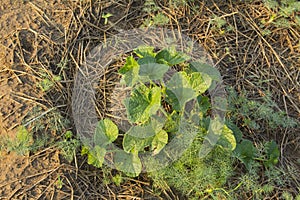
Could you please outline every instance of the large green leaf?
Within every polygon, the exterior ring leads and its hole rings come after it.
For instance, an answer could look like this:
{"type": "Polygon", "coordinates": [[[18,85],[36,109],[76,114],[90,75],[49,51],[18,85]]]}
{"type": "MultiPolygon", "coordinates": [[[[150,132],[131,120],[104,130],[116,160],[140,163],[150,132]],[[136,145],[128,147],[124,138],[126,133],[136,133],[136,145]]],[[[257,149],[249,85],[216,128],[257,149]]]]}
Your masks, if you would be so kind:
{"type": "Polygon", "coordinates": [[[104,161],[104,157],[106,153],[106,149],[101,147],[97,145],[92,149],[92,150],[87,153],[88,155],[88,164],[92,165],[98,168],[102,167],[102,165],[104,161]]]}
{"type": "Polygon", "coordinates": [[[267,158],[267,159],[264,163],[265,166],[267,167],[271,167],[276,164],[278,163],[279,155],[280,157],[280,153],[277,143],[272,140],[271,142],[267,142],[265,145],[265,151],[267,158]]]}
{"type": "Polygon", "coordinates": [[[141,58],[146,57],[155,57],[156,55],[156,53],[154,51],[154,47],[150,46],[142,46],[138,47],[138,48],[134,50],[134,53],[141,58]]]}
{"type": "Polygon", "coordinates": [[[123,142],[123,148],[127,153],[134,152],[143,152],[146,147],[150,147],[151,143],[153,139],[153,137],[146,137],[144,138],[136,137],[127,133],[124,135],[123,142]]]}
{"type": "Polygon", "coordinates": [[[243,163],[244,163],[247,169],[250,169],[251,167],[251,165],[254,161],[255,157],[257,153],[257,149],[256,149],[251,141],[244,139],[241,143],[237,144],[236,148],[234,151],[235,156],[243,163]]]}
{"type": "Polygon", "coordinates": [[[210,108],[211,106],[210,99],[206,96],[199,95],[197,98],[197,101],[199,105],[199,110],[204,116],[210,108]]]}
{"type": "Polygon", "coordinates": [[[151,123],[150,123],[146,125],[132,126],[126,133],[132,136],[139,138],[146,138],[151,137],[155,135],[155,130],[151,123]]]}
{"type": "Polygon", "coordinates": [[[150,146],[154,135],[155,135],[155,131],[150,122],[149,124],[140,126],[134,126],[129,129],[125,134],[123,140],[123,149],[127,152],[137,151],[138,152],[143,151],[145,147],[150,146]]]}
{"type": "Polygon", "coordinates": [[[191,62],[190,65],[190,67],[193,71],[202,73],[203,75],[203,73],[209,75],[213,80],[217,81],[221,81],[221,75],[219,71],[215,68],[212,66],[205,63],[197,62],[191,62]]]}
{"type": "Polygon", "coordinates": [[[125,105],[127,110],[128,118],[132,123],[142,123],[142,124],[148,121],[151,115],[153,115],[156,113],[160,106],[161,98],[161,89],[162,88],[158,87],[149,88],[144,85],[140,85],[140,86],[135,88],[132,92],[131,96],[129,98],[125,99],[125,105]]]}
{"type": "Polygon", "coordinates": [[[158,63],[160,63],[167,64],[171,66],[179,64],[185,62],[188,58],[188,56],[182,53],[177,52],[173,49],[165,49],[163,50],[162,50],[158,53],[157,54],[155,58],[156,58],[158,63]]]}
{"type": "MultiPolygon", "coordinates": [[[[159,119],[157,119],[154,117],[152,117],[150,123],[146,124],[147,125],[132,126],[125,134],[123,140],[123,147],[126,152],[137,152],[144,151],[146,147],[149,147],[153,145],[153,138],[158,137],[163,134],[161,133],[160,133],[164,125],[164,121],[159,119]]],[[[160,138],[156,138],[156,140],[158,139],[160,138]]]]}
{"type": "Polygon", "coordinates": [[[174,74],[167,84],[166,83],[167,88],[166,92],[167,96],[167,102],[172,105],[173,109],[179,111],[184,107],[185,103],[194,98],[197,96],[193,89],[191,88],[187,74],[184,72],[179,72],[175,74],[174,74]]]}
{"type": "Polygon", "coordinates": [[[118,170],[123,172],[127,175],[132,177],[136,177],[137,176],[141,173],[142,167],[141,161],[140,160],[137,153],[127,153],[123,151],[117,151],[114,157],[114,161],[115,165],[118,170]]]}
{"type": "Polygon", "coordinates": [[[238,125],[236,125],[230,121],[226,120],[225,122],[226,126],[232,130],[236,140],[236,142],[240,142],[242,139],[242,135],[243,137],[242,131],[236,126],[238,125]]]}
{"type": "Polygon", "coordinates": [[[156,63],[156,59],[154,57],[146,56],[147,57],[139,58],[137,61],[139,65],[140,65],[152,63],[156,63]]]}
{"type": "Polygon", "coordinates": [[[127,86],[133,86],[139,79],[138,72],[139,74],[139,65],[135,59],[134,60],[133,56],[128,56],[130,57],[127,57],[125,65],[121,68],[120,68],[118,72],[123,75],[121,82],[122,81],[123,83],[124,81],[127,86]]]}
{"type": "Polygon", "coordinates": [[[145,76],[149,78],[151,80],[162,80],[163,77],[166,72],[168,71],[169,67],[168,65],[155,63],[145,63],[147,64],[143,64],[140,66],[139,75],[141,76],[145,76]]]}
{"type": "Polygon", "coordinates": [[[150,121],[151,126],[155,133],[156,133],[163,129],[164,126],[167,120],[168,119],[164,116],[157,115],[153,115],[151,118],[151,123],[150,121]]]}
{"type": "Polygon", "coordinates": [[[236,148],[236,140],[232,130],[230,129],[225,125],[224,126],[222,132],[222,134],[218,142],[222,147],[229,149],[232,151],[236,148]]]}
{"type": "Polygon", "coordinates": [[[151,148],[152,151],[153,149],[153,155],[155,155],[159,153],[165,146],[168,142],[168,135],[166,131],[162,130],[158,132],[155,136],[152,141],[151,148]]]}
{"type": "Polygon", "coordinates": [[[103,119],[105,120],[100,120],[97,125],[96,130],[94,136],[94,142],[95,144],[100,146],[103,147],[117,139],[118,135],[118,127],[109,119],[103,119]]]}
{"type": "Polygon", "coordinates": [[[194,73],[189,74],[189,81],[191,86],[198,94],[202,94],[203,93],[210,87],[212,82],[212,78],[208,75],[204,73],[196,72],[192,72],[194,73]]]}

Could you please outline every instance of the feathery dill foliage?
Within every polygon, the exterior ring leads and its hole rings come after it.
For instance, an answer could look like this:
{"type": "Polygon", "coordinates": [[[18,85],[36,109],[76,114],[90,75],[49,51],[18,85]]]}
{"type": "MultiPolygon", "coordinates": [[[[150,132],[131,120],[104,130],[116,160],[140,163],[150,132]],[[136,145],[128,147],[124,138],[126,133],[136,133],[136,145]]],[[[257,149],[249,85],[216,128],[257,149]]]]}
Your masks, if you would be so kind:
{"type": "Polygon", "coordinates": [[[266,95],[262,97],[258,100],[250,100],[247,96],[246,92],[242,91],[238,96],[237,92],[233,90],[235,89],[229,88],[228,90],[229,118],[234,121],[242,120],[244,126],[248,126],[248,127],[256,130],[264,128],[259,126],[259,122],[263,122],[266,123],[268,129],[272,130],[280,127],[287,128],[291,128],[295,127],[300,124],[294,119],[288,116],[285,112],[281,111],[276,103],[271,99],[271,95],[266,92],[266,95]]]}
{"type": "Polygon", "coordinates": [[[226,198],[226,191],[222,188],[226,182],[228,178],[232,175],[233,171],[231,155],[231,152],[219,146],[218,146],[204,158],[199,158],[198,152],[201,147],[203,141],[200,139],[196,139],[187,151],[183,155],[181,158],[170,166],[156,172],[150,173],[150,177],[154,179],[154,185],[162,189],[168,189],[164,186],[165,183],[186,195],[191,199],[198,199],[206,195],[210,195],[212,197],[221,197],[226,198]]]}
{"type": "Polygon", "coordinates": [[[269,9],[271,13],[271,18],[267,21],[260,22],[264,25],[272,23],[273,24],[277,27],[286,28],[288,28],[294,25],[299,26],[300,26],[300,22],[299,17],[296,13],[300,11],[300,2],[296,0],[283,0],[279,2],[276,0],[264,0],[264,5],[269,9]]]}

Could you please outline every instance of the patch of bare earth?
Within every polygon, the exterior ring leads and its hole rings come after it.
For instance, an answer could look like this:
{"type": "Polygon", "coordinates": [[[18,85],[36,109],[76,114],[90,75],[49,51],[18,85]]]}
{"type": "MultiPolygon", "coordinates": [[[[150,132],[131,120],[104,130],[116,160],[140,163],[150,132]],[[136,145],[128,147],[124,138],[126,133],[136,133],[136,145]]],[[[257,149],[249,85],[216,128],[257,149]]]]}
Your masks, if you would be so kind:
{"type": "MultiPolygon", "coordinates": [[[[18,127],[22,122],[27,114],[34,107],[38,105],[46,109],[45,102],[46,101],[36,83],[40,81],[34,72],[31,64],[40,62],[36,58],[38,54],[42,54],[47,52],[40,52],[40,49],[43,45],[41,37],[48,37],[42,33],[47,31],[41,25],[45,23],[38,7],[45,9],[53,10],[57,5],[40,1],[30,2],[14,0],[6,0],[0,2],[0,100],[0,135],[2,139],[5,137],[14,138],[18,127]]],[[[47,149],[32,155],[22,156],[12,152],[2,151],[0,157],[0,199],[52,199],[57,194],[56,189],[56,182],[59,171],[61,167],[58,151],[51,149],[47,149]]],[[[61,197],[56,196],[56,199],[61,197]]]]}

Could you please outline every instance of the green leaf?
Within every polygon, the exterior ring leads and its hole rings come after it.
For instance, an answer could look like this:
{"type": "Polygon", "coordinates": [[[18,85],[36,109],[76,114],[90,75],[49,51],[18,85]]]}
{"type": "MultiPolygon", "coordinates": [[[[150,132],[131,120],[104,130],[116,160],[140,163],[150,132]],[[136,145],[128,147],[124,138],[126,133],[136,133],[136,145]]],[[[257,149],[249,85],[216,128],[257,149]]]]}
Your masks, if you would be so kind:
{"type": "Polygon", "coordinates": [[[132,126],[126,133],[132,136],[140,138],[148,138],[153,136],[162,129],[164,125],[164,120],[160,118],[162,117],[152,116],[149,123],[145,124],[147,125],[132,126]]]}
{"type": "Polygon", "coordinates": [[[166,92],[167,98],[167,102],[172,105],[173,109],[179,111],[185,106],[185,103],[194,98],[197,96],[193,89],[191,87],[189,83],[189,80],[186,73],[184,72],[179,72],[175,74],[174,74],[167,84],[167,88],[166,92]]]}
{"type": "Polygon", "coordinates": [[[164,126],[167,120],[166,117],[157,115],[153,115],[151,118],[151,123],[150,121],[151,126],[155,133],[156,133],[163,129],[164,126]]]}
{"type": "Polygon", "coordinates": [[[220,73],[217,69],[212,66],[205,63],[197,62],[191,62],[190,65],[190,67],[193,71],[202,73],[203,75],[203,73],[209,75],[213,80],[217,81],[221,81],[221,77],[220,73]]]}
{"type": "Polygon", "coordinates": [[[19,126],[18,129],[16,136],[17,142],[21,145],[29,146],[29,144],[32,139],[32,134],[28,132],[28,130],[23,126],[19,126]]]}
{"type": "Polygon", "coordinates": [[[275,141],[272,140],[271,142],[267,142],[265,145],[265,152],[267,155],[267,159],[264,163],[265,166],[268,167],[272,167],[272,166],[277,164],[278,163],[278,159],[280,155],[280,153],[278,147],[278,146],[275,141]]]}
{"type": "Polygon", "coordinates": [[[146,125],[132,126],[126,133],[134,137],[141,138],[146,138],[151,137],[155,135],[155,131],[151,123],[149,123],[146,125]]]}
{"type": "Polygon", "coordinates": [[[244,163],[247,169],[249,170],[251,167],[251,165],[254,161],[255,155],[256,157],[257,150],[254,146],[252,142],[244,139],[241,143],[237,144],[236,148],[234,151],[235,156],[243,163],[244,163]]]}
{"type": "Polygon", "coordinates": [[[140,65],[139,75],[141,76],[145,76],[149,78],[151,80],[162,80],[163,77],[166,72],[168,71],[169,67],[169,66],[164,64],[150,63],[146,63],[148,64],[144,64],[140,65]]]}
{"type": "Polygon", "coordinates": [[[153,59],[156,55],[156,53],[154,53],[154,47],[150,46],[142,46],[138,47],[138,48],[134,50],[134,52],[137,56],[141,58],[146,57],[153,57],[153,59]]]}
{"type": "Polygon", "coordinates": [[[239,142],[242,140],[242,135],[243,135],[241,130],[233,123],[229,121],[226,121],[225,123],[228,128],[232,130],[235,137],[235,139],[238,143],[239,142]]]}
{"type": "Polygon", "coordinates": [[[219,141],[217,142],[223,147],[229,149],[232,151],[236,148],[236,140],[232,130],[227,127],[225,124],[222,131],[222,134],[219,141]]]}
{"type": "Polygon", "coordinates": [[[127,133],[124,135],[123,142],[123,148],[127,153],[134,152],[138,152],[145,151],[143,150],[147,147],[150,147],[153,137],[148,137],[142,138],[136,137],[127,133]]]}
{"type": "Polygon", "coordinates": [[[134,56],[130,56],[126,58],[126,62],[124,66],[121,68],[120,68],[118,72],[123,75],[122,80],[128,86],[133,86],[139,79],[138,72],[139,74],[139,66],[137,62],[133,57],[134,56]]]}
{"type": "Polygon", "coordinates": [[[138,62],[139,65],[148,64],[152,63],[156,63],[157,65],[156,60],[154,57],[146,56],[142,58],[139,58],[137,62],[138,62]]]}
{"type": "Polygon", "coordinates": [[[171,66],[173,66],[184,62],[188,59],[187,56],[181,53],[177,52],[174,50],[169,49],[166,49],[162,50],[157,54],[155,58],[156,58],[158,63],[167,64],[171,66]]]}
{"type": "Polygon", "coordinates": [[[118,170],[123,172],[127,175],[132,177],[136,177],[137,176],[141,173],[142,167],[142,166],[141,162],[138,156],[138,154],[128,153],[127,153],[123,151],[117,151],[114,157],[114,161],[115,165],[118,170]]]}
{"type": "Polygon", "coordinates": [[[189,81],[191,86],[198,94],[202,94],[203,93],[210,87],[212,82],[212,78],[208,75],[204,73],[196,72],[192,72],[194,73],[189,74],[189,81]]]}
{"type": "Polygon", "coordinates": [[[132,92],[131,96],[129,98],[125,99],[125,104],[127,111],[128,115],[128,119],[133,123],[142,123],[142,124],[148,121],[151,115],[157,114],[156,113],[160,106],[161,98],[161,88],[159,87],[148,88],[144,85],[140,85],[140,86],[135,88],[132,92]]]}
{"type": "Polygon", "coordinates": [[[94,136],[94,142],[95,144],[100,146],[103,147],[117,139],[118,135],[118,127],[109,119],[103,119],[105,120],[100,120],[97,125],[96,130],[94,136]]]}
{"type": "Polygon", "coordinates": [[[135,152],[144,151],[144,148],[151,145],[151,141],[152,141],[154,134],[155,136],[155,131],[150,122],[149,124],[142,126],[134,126],[129,129],[125,134],[123,140],[123,147],[126,152],[135,152]]]}
{"type": "Polygon", "coordinates": [[[83,155],[87,155],[89,152],[90,151],[88,146],[84,145],[82,147],[81,153],[82,157],[83,155]]]}
{"type": "Polygon", "coordinates": [[[158,132],[155,136],[152,141],[151,148],[151,150],[155,150],[153,152],[153,155],[155,155],[159,153],[165,146],[168,142],[168,135],[166,131],[162,130],[158,132]]]}
{"type": "Polygon", "coordinates": [[[198,110],[202,113],[204,114],[202,115],[206,114],[209,109],[210,109],[211,105],[209,97],[205,96],[198,95],[200,96],[197,97],[197,101],[199,105],[200,110],[198,110]]]}
{"type": "Polygon", "coordinates": [[[101,147],[97,145],[92,149],[94,150],[90,151],[89,150],[88,157],[88,164],[92,165],[98,168],[102,167],[102,165],[104,161],[104,157],[106,153],[106,149],[101,147]]]}
{"type": "Polygon", "coordinates": [[[146,125],[136,126],[132,126],[125,134],[123,140],[123,147],[126,152],[137,152],[144,151],[146,147],[150,147],[153,140],[157,133],[161,131],[164,125],[164,121],[160,119],[156,119],[155,117],[152,117],[150,122],[146,125]]]}

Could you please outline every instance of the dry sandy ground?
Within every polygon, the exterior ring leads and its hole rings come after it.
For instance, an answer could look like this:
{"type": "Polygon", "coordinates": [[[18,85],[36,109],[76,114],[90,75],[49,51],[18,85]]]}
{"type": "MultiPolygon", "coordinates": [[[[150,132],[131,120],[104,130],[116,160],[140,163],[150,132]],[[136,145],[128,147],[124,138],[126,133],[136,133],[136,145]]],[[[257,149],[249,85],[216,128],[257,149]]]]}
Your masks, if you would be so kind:
{"type": "MultiPolygon", "coordinates": [[[[45,30],[43,18],[48,16],[41,16],[41,10],[46,10],[51,11],[58,7],[63,10],[59,2],[55,1],[49,1],[57,3],[47,3],[44,1],[34,1],[34,2],[14,0],[4,0],[0,2],[0,105],[0,136],[6,135],[11,138],[14,137],[17,127],[35,104],[35,100],[43,98],[34,85],[36,78],[26,73],[30,70],[26,65],[18,65],[20,60],[27,61],[33,58],[37,53],[35,43],[38,42],[37,33],[43,34],[45,30]],[[23,48],[25,53],[24,55],[18,55],[16,49],[23,48]]],[[[8,153],[2,152],[0,159],[0,199],[38,199],[38,197],[50,199],[55,197],[55,181],[57,179],[60,162],[58,152],[50,149],[38,153],[36,156],[20,156],[13,153],[8,153]]]]}

